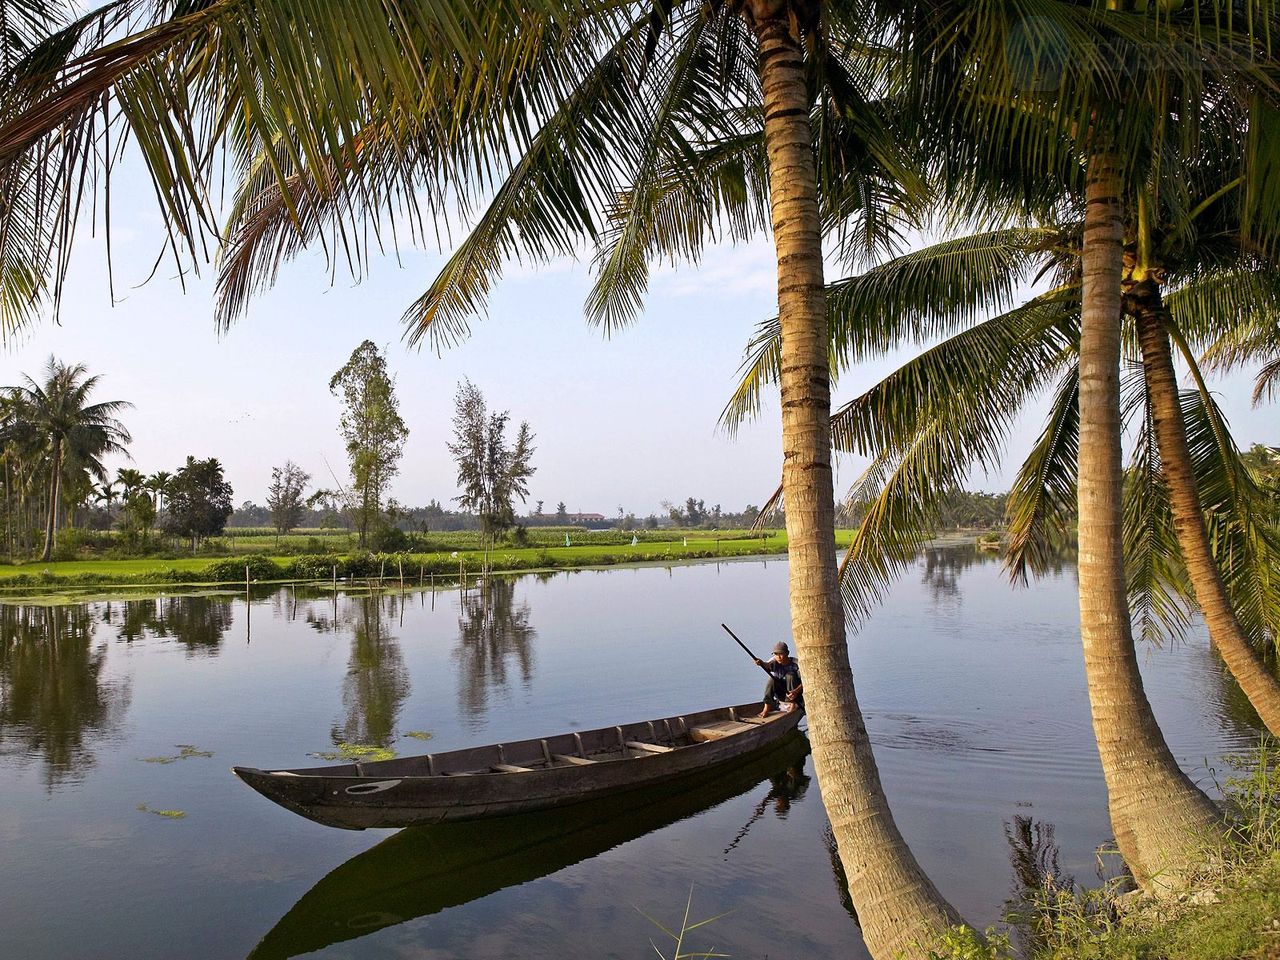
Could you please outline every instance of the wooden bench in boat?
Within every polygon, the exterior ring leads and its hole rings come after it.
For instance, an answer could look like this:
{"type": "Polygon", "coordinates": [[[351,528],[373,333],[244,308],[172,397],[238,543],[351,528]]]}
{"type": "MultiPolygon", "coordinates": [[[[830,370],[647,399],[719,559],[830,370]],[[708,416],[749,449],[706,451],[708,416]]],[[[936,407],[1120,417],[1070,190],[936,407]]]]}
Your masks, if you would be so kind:
{"type": "Polygon", "coordinates": [[[755,725],[740,719],[723,721],[689,728],[688,735],[693,742],[705,742],[711,740],[716,740],[739,733],[755,725]]]}

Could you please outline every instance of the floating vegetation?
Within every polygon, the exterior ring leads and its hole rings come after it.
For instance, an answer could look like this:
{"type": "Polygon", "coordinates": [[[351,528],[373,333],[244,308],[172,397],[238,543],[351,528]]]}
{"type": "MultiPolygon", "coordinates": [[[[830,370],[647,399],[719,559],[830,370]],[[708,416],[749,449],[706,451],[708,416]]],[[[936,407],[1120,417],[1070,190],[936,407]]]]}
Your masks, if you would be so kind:
{"type": "Polygon", "coordinates": [[[138,811],[152,814],[169,819],[176,820],[185,818],[187,815],[185,811],[172,809],[154,809],[150,808],[144,803],[140,803],[137,807],[138,811]]]}
{"type": "Polygon", "coordinates": [[[203,751],[190,744],[174,744],[181,751],[178,755],[140,758],[141,762],[160,764],[167,764],[190,758],[210,758],[214,756],[213,751],[203,751]]]}
{"type": "Polygon", "coordinates": [[[429,740],[433,738],[433,734],[427,731],[407,731],[403,733],[403,736],[423,741],[429,740]]]}
{"type": "Polygon", "coordinates": [[[344,742],[337,744],[337,751],[327,751],[310,753],[309,755],[323,760],[334,761],[338,760],[377,761],[394,759],[397,755],[393,749],[369,744],[352,744],[344,742]]]}

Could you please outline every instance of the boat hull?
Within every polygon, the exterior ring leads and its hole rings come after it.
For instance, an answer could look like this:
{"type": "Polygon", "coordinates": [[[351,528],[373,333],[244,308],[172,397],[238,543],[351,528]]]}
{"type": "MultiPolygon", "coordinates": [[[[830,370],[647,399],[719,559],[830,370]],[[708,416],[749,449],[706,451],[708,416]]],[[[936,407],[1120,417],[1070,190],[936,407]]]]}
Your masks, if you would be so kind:
{"type": "Polygon", "coordinates": [[[802,712],[779,713],[760,721],[751,716],[760,706],[756,703],[560,736],[403,759],[333,767],[275,771],[236,767],[232,771],[249,786],[278,804],[317,823],[345,829],[390,828],[508,816],[563,807],[680,779],[751,755],[770,746],[797,726],[802,712]]]}
{"type": "Polygon", "coordinates": [[[551,874],[750,791],[763,782],[774,781],[756,809],[760,810],[780,789],[800,797],[809,778],[802,772],[809,745],[803,734],[795,731],[750,757],[680,779],[677,783],[645,788],[569,807],[508,818],[412,828],[395,833],[338,867],[315,884],[262,939],[247,960],[284,960],[371,934],[378,930],[436,913],[551,874]]]}

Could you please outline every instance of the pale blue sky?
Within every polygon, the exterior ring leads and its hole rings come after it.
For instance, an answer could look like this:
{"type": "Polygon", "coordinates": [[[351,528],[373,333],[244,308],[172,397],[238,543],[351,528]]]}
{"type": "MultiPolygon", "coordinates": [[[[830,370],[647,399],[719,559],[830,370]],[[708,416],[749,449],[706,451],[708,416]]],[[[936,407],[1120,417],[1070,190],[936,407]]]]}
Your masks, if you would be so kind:
{"type": "MultiPolygon", "coordinates": [[[[692,495],[734,510],[769,497],[781,470],[777,400],[733,439],[716,427],[752,327],[775,310],[772,252],[768,240],[711,251],[700,265],[658,272],[642,320],[608,340],[583,321],[581,307],[588,284],[587,266],[566,261],[535,272],[516,268],[498,285],[488,318],[475,323],[471,339],[439,356],[405,348],[398,317],[433,277],[442,257],[413,250],[374,260],[369,276],[357,286],[339,271],[334,285],[319,254],[285,265],[277,287],[253,303],[247,317],[221,338],[214,327],[211,270],[180,288],[169,260],[143,287],[159,248],[159,222],[146,200],[113,208],[116,306],[109,305],[101,241],[81,233],[59,325],[45,323],[14,338],[0,354],[0,384],[15,384],[22,373],[38,374],[50,352],[66,362],[83,362],[103,377],[99,399],[130,399],[136,406],[123,417],[135,440],[130,449],[139,470],[175,469],[189,454],[222,460],[237,501],[263,499],[272,467],[293,458],[323,486],[332,486],[329,465],[345,480],[345,458],[336,430],[340,410],[327,382],[363,338],[387,346],[410,436],[392,495],[412,506],[457,495],[447,449],[455,384],[466,375],[481,388],[491,405],[529,422],[537,437],[530,504],[541,498],[549,511],[562,499],[570,510],[615,515],[619,506],[642,516],[692,495]]],[[[1280,443],[1275,408],[1249,409],[1247,377],[1216,384],[1240,443],[1280,443]]],[[[1008,468],[991,477],[972,477],[974,488],[1005,489],[1016,462],[1039,430],[1039,416],[1028,416],[1011,442],[1008,468]]],[[[842,378],[835,402],[849,400],[893,368],[888,359],[842,378]]],[[[862,464],[848,457],[839,468],[841,489],[854,480],[862,464]]]]}

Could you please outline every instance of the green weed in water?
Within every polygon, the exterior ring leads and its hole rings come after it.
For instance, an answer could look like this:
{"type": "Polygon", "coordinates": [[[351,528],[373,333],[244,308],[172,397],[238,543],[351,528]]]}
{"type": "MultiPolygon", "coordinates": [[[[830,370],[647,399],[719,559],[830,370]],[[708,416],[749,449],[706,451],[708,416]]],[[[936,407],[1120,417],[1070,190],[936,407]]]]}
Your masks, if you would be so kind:
{"type": "Polygon", "coordinates": [[[339,743],[337,751],[326,751],[310,753],[309,756],[328,761],[346,760],[361,761],[380,761],[394,759],[396,755],[395,751],[389,748],[366,744],[359,744],[339,743]]]}
{"type": "Polygon", "coordinates": [[[650,945],[661,960],[717,960],[731,956],[713,949],[688,950],[688,939],[692,932],[717,921],[728,915],[727,912],[701,920],[694,921],[691,917],[693,892],[691,887],[679,929],[669,927],[637,907],[637,911],[673,941],[672,951],[669,957],[651,940],[650,945]]]}
{"type": "Polygon", "coordinates": [[[408,731],[403,734],[404,736],[423,741],[432,740],[433,734],[426,731],[418,731],[408,731]]]}
{"type": "Polygon", "coordinates": [[[141,812],[149,813],[169,819],[175,820],[187,817],[186,811],[170,809],[154,809],[150,808],[144,803],[139,803],[136,809],[141,812]]]}
{"type": "Polygon", "coordinates": [[[143,758],[138,758],[143,762],[159,764],[169,764],[183,759],[194,758],[210,758],[214,756],[213,751],[203,751],[190,744],[175,744],[180,750],[180,754],[169,756],[159,756],[143,758]]]}

